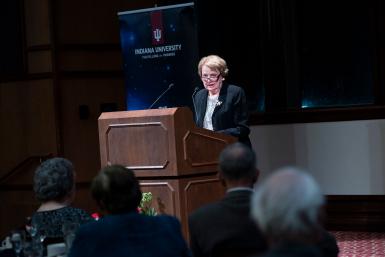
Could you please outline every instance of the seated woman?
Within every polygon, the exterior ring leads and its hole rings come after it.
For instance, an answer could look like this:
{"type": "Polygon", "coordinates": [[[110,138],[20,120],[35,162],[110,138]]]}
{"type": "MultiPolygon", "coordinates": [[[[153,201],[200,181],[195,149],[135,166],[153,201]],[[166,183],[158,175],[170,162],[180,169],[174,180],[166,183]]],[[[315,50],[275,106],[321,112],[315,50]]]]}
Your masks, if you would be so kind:
{"type": "Polygon", "coordinates": [[[183,238],[179,221],[175,217],[163,215],[157,216],[148,216],[138,213],[138,207],[141,201],[142,193],[137,179],[132,171],[120,165],[113,165],[105,168],[94,178],[91,188],[91,192],[93,197],[106,215],[98,221],[86,224],[79,228],[68,257],[83,257],[87,256],[98,257],[116,257],[120,256],[131,257],[151,256],[164,257],[177,257],[191,256],[186,243],[183,238]]]}
{"type": "Polygon", "coordinates": [[[91,216],[87,214],[84,210],[76,208],[70,206],[75,194],[75,173],[73,165],[69,160],[62,158],[53,158],[45,161],[39,166],[35,172],[34,179],[34,190],[36,199],[41,203],[38,209],[31,217],[31,225],[36,228],[39,234],[46,238],[46,244],[57,242],[64,242],[62,228],[63,224],[74,223],[82,224],[93,220],[91,216]]]}

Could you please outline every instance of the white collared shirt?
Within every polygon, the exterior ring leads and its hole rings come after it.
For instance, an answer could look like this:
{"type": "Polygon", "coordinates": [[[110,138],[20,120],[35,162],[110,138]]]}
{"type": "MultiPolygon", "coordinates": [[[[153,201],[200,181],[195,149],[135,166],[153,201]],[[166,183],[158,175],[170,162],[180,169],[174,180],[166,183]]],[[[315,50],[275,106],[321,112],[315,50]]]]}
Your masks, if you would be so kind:
{"type": "Polygon", "coordinates": [[[237,191],[249,191],[254,192],[254,189],[249,187],[234,187],[229,189],[225,192],[227,193],[237,191]]]}
{"type": "Polygon", "coordinates": [[[209,130],[213,130],[212,119],[212,115],[215,108],[217,104],[219,95],[216,95],[212,96],[208,95],[207,100],[207,105],[205,114],[203,122],[203,127],[209,130]]]}

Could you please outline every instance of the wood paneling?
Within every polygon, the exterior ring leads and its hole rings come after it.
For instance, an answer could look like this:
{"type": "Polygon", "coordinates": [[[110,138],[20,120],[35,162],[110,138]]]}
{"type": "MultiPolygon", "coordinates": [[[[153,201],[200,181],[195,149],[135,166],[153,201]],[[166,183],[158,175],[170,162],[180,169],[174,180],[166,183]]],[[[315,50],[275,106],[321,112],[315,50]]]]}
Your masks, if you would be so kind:
{"type": "Polygon", "coordinates": [[[28,60],[27,72],[31,74],[36,73],[43,73],[52,72],[52,54],[50,50],[45,50],[43,51],[36,51],[30,52],[29,51],[27,60],[28,60]]]}
{"type": "MultiPolygon", "coordinates": [[[[122,71],[122,56],[120,51],[109,51],[102,50],[98,51],[64,51],[59,53],[59,64],[61,71],[87,71],[91,70],[110,71],[122,71]]],[[[123,73],[120,74],[123,76],[123,73]]]]}
{"type": "Polygon", "coordinates": [[[0,199],[2,206],[0,210],[0,238],[2,238],[13,229],[17,228],[24,224],[26,217],[30,216],[37,207],[38,205],[34,198],[34,194],[32,192],[32,185],[29,189],[13,191],[1,191],[0,195],[0,199]]]}
{"type": "Polygon", "coordinates": [[[132,10],[143,8],[153,7],[156,2],[152,0],[132,1],[119,0],[111,1],[103,1],[85,0],[81,1],[71,0],[65,1],[53,1],[54,8],[57,40],[58,43],[66,44],[77,43],[119,43],[119,23],[117,13],[121,11],[132,10]]]}
{"type": "Polygon", "coordinates": [[[26,41],[27,47],[38,45],[51,44],[51,34],[50,30],[51,22],[49,18],[50,14],[49,3],[50,0],[24,0],[25,25],[26,41]]]}
{"type": "Polygon", "coordinates": [[[14,83],[6,83],[0,84],[0,143],[0,153],[1,151],[0,159],[1,165],[0,175],[3,175],[12,168],[16,166],[19,162],[28,157],[28,146],[24,143],[28,141],[26,127],[26,111],[24,103],[27,98],[23,89],[27,86],[27,82],[16,82],[14,83]]]}
{"type": "Polygon", "coordinates": [[[98,132],[97,120],[101,112],[101,104],[106,103],[115,103],[119,110],[125,110],[125,101],[124,84],[123,79],[116,79],[89,78],[85,79],[64,79],[60,81],[60,98],[61,128],[61,132],[63,143],[63,155],[71,160],[74,164],[78,172],[78,182],[87,182],[96,174],[100,167],[98,132]],[[89,115],[81,119],[79,113],[79,109],[81,105],[88,109],[89,115]]]}
{"type": "Polygon", "coordinates": [[[152,207],[156,209],[159,214],[167,214],[175,216],[181,221],[182,230],[186,240],[188,241],[188,216],[191,212],[200,207],[211,202],[216,201],[223,197],[225,189],[219,180],[216,174],[204,176],[195,176],[183,178],[147,180],[142,180],[140,181],[142,192],[151,192],[153,195],[152,207]]]}
{"type": "Polygon", "coordinates": [[[178,108],[171,108],[116,112],[103,113],[98,120],[101,160],[102,166],[113,164],[121,164],[137,171],[137,176],[146,177],[161,177],[179,176],[211,172],[216,170],[220,151],[228,144],[235,142],[236,138],[231,136],[199,128],[194,124],[191,110],[186,107],[180,107],[178,108]]]}
{"type": "Polygon", "coordinates": [[[29,81],[24,91],[27,95],[24,103],[26,110],[26,125],[28,136],[28,140],[24,143],[28,143],[28,149],[29,155],[44,155],[50,153],[56,155],[57,153],[57,130],[54,93],[53,88],[53,82],[50,78],[46,80],[37,80],[29,81]]]}
{"type": "MultiPolygon", "coordinates": [[[[117,12],[127,10],[154,6],[154,1],[90,1],[23,0],[24,4],[25,37],[26,49],[29,74],[13,78],[14,82],[0,84],[0,138],[1,164],[0,177],[16,167],[31,156],[43,154],[61,155],[71,160],[75,166],[78,182],[86,182],[79,187],[75,205],[91,211],[98,209],[89,196],[88,184],[100,168],[99,148],[97,122],[103,104],[115,104],[119,110],[125,110],[124,76],[121,67],[119,28],[117,12]],[[88,115],[80,117],[79,106],[88,108],[88,115]]],[[[31,190],[32,176],[35,166],[24,168],[17,174],[0,187],[0,198],[2,205],[0,212],[0,236],[24,220],[37,206],[31,190]]]]}
{"type": "Polygon", "coordinates": [[[333,196],[328,196],[327,214],[326,225],[328,229],[333,230],[371,231],[378,231],[385,232],[385,195],[335,195],[333,196]]]}

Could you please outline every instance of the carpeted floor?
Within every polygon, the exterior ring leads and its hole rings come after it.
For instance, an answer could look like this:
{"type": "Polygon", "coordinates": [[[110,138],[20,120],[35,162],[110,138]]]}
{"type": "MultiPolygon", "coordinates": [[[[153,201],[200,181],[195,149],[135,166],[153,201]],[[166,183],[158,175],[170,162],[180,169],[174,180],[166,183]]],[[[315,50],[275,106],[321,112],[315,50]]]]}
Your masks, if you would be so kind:
{"type": "Polygon", "coordinates": [[[373,232],[360,232],[340,231],[335,232],[331,232],[335,235],[340,251],[339,257],[385,257],[385,233],[373,232]]]}

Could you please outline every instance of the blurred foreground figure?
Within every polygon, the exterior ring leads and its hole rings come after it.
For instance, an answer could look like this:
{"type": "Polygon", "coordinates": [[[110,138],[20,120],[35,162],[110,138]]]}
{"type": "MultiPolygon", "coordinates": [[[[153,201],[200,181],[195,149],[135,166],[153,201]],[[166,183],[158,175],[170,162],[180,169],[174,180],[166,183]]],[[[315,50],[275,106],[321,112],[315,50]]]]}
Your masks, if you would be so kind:
{"type": "Polygon", "coordinates": [[[270,176],[263,184],[259,186],[253,196],[251,209],[253,217],[268,241],[270,246],[269,251],[263,257],[295,257],[316,257],[327,256],[334,257],[338,256],[338,247],[333,236],[324,229],[321,222],[325,200],[323,195],[316,181],[307,173],[296,168],[288,167],[277,171],[270,176]]]}
{"type": "Polygon", "coordinates": [[[167,216],[148,216],[138,213],[138,207],[142,197],[142,193],[137,179],[132,171],[120,165],[112,165],[104,168],[100,172],[92,181],[91,190],[93,196],[100,208],[106,215],[98,221],[87,224],[79,228],[68,257],[83,257],[87,256],[98,257],[140,257],[144,256],[163,257],[179,257],[190,256],[190,253],[184,240],[182,235],[179,221],[175,217],[167,216]]]}
{"type": "Polygon", "coordinates": [[[241,143],[237,143],[227,146],[221,153],[219,159],[219,175],[221,180],[226,187],[227,191],[223,199],[217,202],[201,207],[189,216],[190,246],[194,257],[217,256],[215,257],[230,256],[248,256],[263,252],[267,249],[267,245],[259,230],[250,216],[250,200],[253,193],[253,187],[257,180],[259,172],[256,166],[256,157],[251,148],[241,143]]]}

